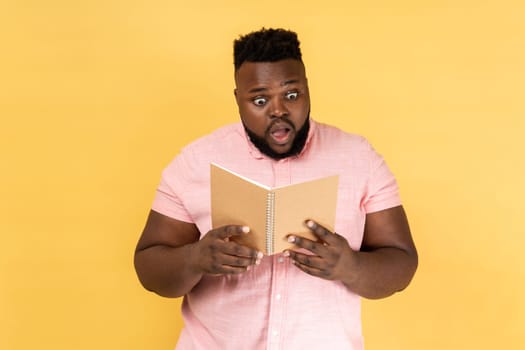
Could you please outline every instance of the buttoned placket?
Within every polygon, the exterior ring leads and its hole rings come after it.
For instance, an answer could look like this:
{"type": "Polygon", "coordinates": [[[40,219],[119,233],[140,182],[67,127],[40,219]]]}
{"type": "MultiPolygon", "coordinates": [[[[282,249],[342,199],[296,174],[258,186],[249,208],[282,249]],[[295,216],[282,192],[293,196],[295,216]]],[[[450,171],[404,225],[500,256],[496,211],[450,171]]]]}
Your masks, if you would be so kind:
{"type": "MultiPolygon", "coordinates": [[[[289,262],[281,252],[272,256],[272,274],[270,300],[270,312],[269,316],[267,349],[272,350],[277,349],[281,349],[281,345],[283,337],[282,331],[286,320],[286,305],[287,273],[289,266],[289,262]]],[[[288,185],[291,181],[290,166],[290,159],[283,159],[273,164],[273,171],[274,179],[273,187],[288,185]]]]}

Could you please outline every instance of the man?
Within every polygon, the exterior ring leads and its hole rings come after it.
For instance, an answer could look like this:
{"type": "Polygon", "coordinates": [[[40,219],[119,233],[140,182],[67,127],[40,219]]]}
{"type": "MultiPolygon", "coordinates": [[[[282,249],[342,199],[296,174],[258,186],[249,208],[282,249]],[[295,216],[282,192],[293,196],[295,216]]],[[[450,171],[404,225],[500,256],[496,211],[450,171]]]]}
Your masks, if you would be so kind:
{"type": "MultiPolygon", "coordinates": [[[[315,122],[310,117],[309,91],[298,39],[294,32],[280,29],[263,29],[241,37],[234,42],[235,96],[242,122],[226,126],[184,148],[165,170],[135,255],[135,264],[138,275],[145,288],[165,297],[184,297],[182,311],[185,323],[177,349],[363,349],[360,315],[360,297],[383,298],[403,289],[409,284],[417,266],[417,255],[403,208],[400,202],[396,181],[383,160],[362,137],[346,133],[334,127],[315,122]],[[212,230],[210,215],[210,162],[216,163],[273,188],[339,173],[339,184],[335,232],[331,232],[307,217],[304,224],[319,238],[315,241],[292,235],[288,238],[298,248],[269,256],[230,240],[233,236],[250,234],[249,227],[231,225],[212,230]]],[[[311,205],[316,206],[316,198],[311,198],[311,205]]]]}

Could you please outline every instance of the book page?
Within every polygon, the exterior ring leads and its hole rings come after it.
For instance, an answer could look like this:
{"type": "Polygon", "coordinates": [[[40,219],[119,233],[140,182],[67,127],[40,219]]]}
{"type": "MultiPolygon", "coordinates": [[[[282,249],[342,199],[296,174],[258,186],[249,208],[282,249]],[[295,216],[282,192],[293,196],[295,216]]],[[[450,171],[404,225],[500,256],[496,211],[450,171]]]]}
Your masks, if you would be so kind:
{"type": "Polygon", "coordinates": [[[287,235],[292,234],[308,238],[317,242],[317,238],[304,224],[305,219],[312,219],[333,232],[334,231],[338,184],[338,175],[283,187],[275,189],[275,212],[274,235],[274,253],[278,253],[286,249],[290,249],[295,246],[287,242],[287,235]]]}
{"type": "Polygon", "coordinates": [[[211,164],[211,195],[212,227],[215,228],[226,225],[245,225],[250,227],[252,232],[232,239],[237,242],[256,249],[268,255],[281,252],[285,249],[293,248],[295,246],[287,242],[287,235],[293,234],[314,240],[318,240],[303,223],[307,219],[311,219],[333,231],[335,223],[335,216],[337,200],[338,175],[272,189],[240,176],[222,167],[211,164]],[[267,228],[267,212],[268,196],[269,192],[273,193],[274,207],[269,211],[273,212],[273,223],[267,228]],[[273,242],[267,250],[267,232],[273,242]]]}
{"type": "Polygon", "coordinates": [[[242,178],[222,168],[212,164],[211,169],[211,199],[212,227],[215,228],[227,225],[244,225],[249,226],[251,230],[248,234],[244,234],[233,239],[235,241],[239,243],[256,249],[262,252],[266,251],[265,227],[266,225],[266,201],[268,190],[242,178]]]}

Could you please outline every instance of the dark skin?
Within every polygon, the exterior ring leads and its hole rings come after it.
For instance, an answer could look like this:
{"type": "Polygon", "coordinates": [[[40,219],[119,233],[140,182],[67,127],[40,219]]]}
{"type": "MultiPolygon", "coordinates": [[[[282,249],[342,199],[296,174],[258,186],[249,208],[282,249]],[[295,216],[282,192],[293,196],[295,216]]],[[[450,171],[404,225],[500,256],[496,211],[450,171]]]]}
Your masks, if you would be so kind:
{"type": "MultiPolygon", "coordinates": [[[[351,291],[367,298],[382,298],[404,289],[409,283],[417,267],[417,254],[403,207],[399,206],[366,215],[363,243],[359,251],[352,250],[345,238],[328,230],[305,217],[305,225],[319,238],[316,242],[303,237],[293,236],[289,237],[297,247],[308,249],[313,255],[305,255],[292,250],[285,251],[284,255],[289,257],[296,267],[308,274],[324,279],[341,282],[351,291]]],[[[222,275],[243,273],[259,263],[263,253],[234,242],[228,238],[238,235],[249,234],[249,227],[232,225],[210,230],[200,239],[200,232],[194,224],[182,222],[151,210],[135,253],[135,268],[140,279],[145,288],[165,297],[178,297],[187,294],[207,274],[222,275]]],[[[242,121],[252,132],[265,139],[269,147],[277,153],[285,153],[291,148],[295,138],[295,132],[307,121],[310,105],[308,86],[303,63],[295,60],[284,60],[270,63],[243,63],[235,75],[236,86],[235,94],[242,121]]]]}
{"type": "Polygon", "coordinates": [[[343,236],[332,232],[311,220],[306,220],[305,225],[318,237],[318,241],[313,241],[303,237],[289,236],[289,240],[297,246],[308,250],[315,255],[302,254],[291,250],[284,251],[284,255],[290,257],[295,265],[306,273],[317,277],[341,282],[349,289],[355,293],[367,298],[374,299],[383,298],[403,289],[408,285],[417,267],[417,253],[411,237],[407,219],[402,205],[366,215],[366,219],[363,242],[360,251],[352,250],[343,236]]]}
{"type": "Polygon", "coordinates": [[[235,75],[236,88],[234,92],[240,115],[244,125],[260,138],[264,138],[268,146],[275,152],[281,154],[288,152],[291,148],[296,136],[296,131],[302,127],[308,118],[310,107],[309,91],[304,66],[301,62],[289,59],[284,61],[255,63],[249,62],[243,63],[235,75]]]}
{"type": "Polygon", "coordinates": [[[227,226],[216,229],[210,231],[199,241],[200,233],[195,225],[168,217],[154,211],[150,211],[143,233],[138,243],[135,255],[135,268],[140,279],[145,288],[165,297],[178,297],[187,294],[200,280],[204,274],[232,274],[243,273],[252,266],[257,264],[262,257],[261,253],[253,249],[238,244],[229,240],[230,237],[243,234],[243,226],[227,226]]]}

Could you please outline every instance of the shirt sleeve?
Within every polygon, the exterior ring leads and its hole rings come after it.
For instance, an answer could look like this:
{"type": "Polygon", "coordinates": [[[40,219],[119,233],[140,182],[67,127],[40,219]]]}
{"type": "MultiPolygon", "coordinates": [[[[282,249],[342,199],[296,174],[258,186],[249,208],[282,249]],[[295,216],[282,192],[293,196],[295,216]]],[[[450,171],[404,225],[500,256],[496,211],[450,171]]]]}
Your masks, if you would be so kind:
{"type": "Polygon", "coordinates": [[[153,210],[159,213],[181,221],[192,223],[195,222],[185,207],[181,198],[184,190],[186,187],[186,179],[188,175],[188,165],[184,156],[180,154],[163,170],[160,182],[155,195],[152,206],[153,210]]]}
{"type": "Polygon", "coordinates": [[[366,186],[365,195],[363,201],[363,206],[366,213],[370,213],[379,211],[401,205],[401,201],[397,182],[394,176],[388,167],[382,156],[376,152],[370,144],[368,144],[369,162],[369,173],[370,175],[366,186]]]}

